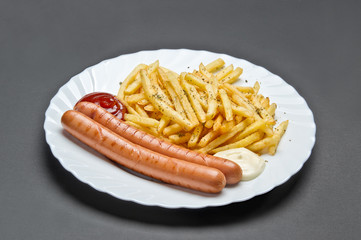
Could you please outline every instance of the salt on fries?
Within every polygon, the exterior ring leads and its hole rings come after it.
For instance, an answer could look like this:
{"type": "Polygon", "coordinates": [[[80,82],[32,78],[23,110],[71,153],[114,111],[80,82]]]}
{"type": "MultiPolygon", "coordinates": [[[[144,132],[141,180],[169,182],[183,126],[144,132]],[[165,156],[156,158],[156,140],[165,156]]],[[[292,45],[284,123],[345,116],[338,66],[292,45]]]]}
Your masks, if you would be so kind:
{"type": "Polygon", "coordinates": [[[140,64],[134,68],[121,84],[117,96],[124,104],[129,112],[125,116],[125,121],[135,127],[176,144],[204,153],[214,154],[220,151],[236,148],[245,147],[259,154],[267,153],[274,155],[281,139],[288,126],[288,120],[283,122],[276,126],[275,113],[277,107],[276,103],[271,103],[269,98],[259,94],[260,85],[257,81],[253,86],[235,86],[231,84],[238,81],[243,71],[242,67],[226,66],[224,60],[219,58],[205,65],[201,62],[198,69],[191,72],[178,74],[166,68],[159,66],[159,60],[149,65],[140,64]]]}

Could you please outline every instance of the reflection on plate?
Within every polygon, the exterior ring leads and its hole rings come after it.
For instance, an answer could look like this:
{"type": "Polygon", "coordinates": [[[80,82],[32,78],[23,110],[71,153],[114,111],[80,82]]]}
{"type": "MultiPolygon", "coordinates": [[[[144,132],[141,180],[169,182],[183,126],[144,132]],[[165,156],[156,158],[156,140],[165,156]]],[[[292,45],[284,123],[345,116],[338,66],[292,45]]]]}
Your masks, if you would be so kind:
{"type": "Polygon", "coordinates": [[[117,198],[136,202],[143,205],[158,206],[169,208],[200,208],[210,206],[219,206],[247,200],[253,197],[267,192],[286,181],[294,174],[299,171],[310,155],[315,142],[315,134],[316,128],[312,113],[304,99],[294,89],[278,76],[245,60],[232,57],[228,55],[209,52],[183,49],[177,50],[142,51],[137,53],[124,55],[104,61],[83,71],[69,80],[52,99],[45,115],[46,116],[44,126],[47,141],[54,155],[64,167],[80,180],[98,190],[109,194],[117,198]],[[60,121],[62,114],[73,107],[76,102],[85,94],[96,91],[102,91],[116,94],[119,87],[119,82],[123,80],[135,66],[141,63],[149,64],[159,59],[160,65],[177,72],[190,71],[197,68],[200,62],[206,64],[220,57],[225,60],[227,65],[241,66],[244,70],[240,80],[236,84],[251,86],[258,80],[261,86],[260,93],[270,98],[271,102],[277,103],[276,119],[280,122],[289,119],[289,126],[279,145],[277,152],[275,156],[264,155],[263,157],[268,161],[264,172],[257,178],[251,181],[241,182],[235,186],[227,187],[219,194],[215,195],[201,193],[162,183],[143,177],[112,163],[102,156],[71,137],[63,131],[60,121]]]}

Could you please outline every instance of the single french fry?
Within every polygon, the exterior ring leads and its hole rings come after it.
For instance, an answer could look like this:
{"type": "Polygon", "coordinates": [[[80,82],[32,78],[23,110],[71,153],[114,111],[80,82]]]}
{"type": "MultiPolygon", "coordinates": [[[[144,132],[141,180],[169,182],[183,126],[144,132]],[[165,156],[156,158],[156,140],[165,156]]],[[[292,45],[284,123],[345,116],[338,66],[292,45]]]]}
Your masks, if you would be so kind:
{"type": "Polygon", "coordinates": [[[225,63],[223,59],[219,58],[215,60],[205,66],[206,70],[211,73],[216,71],[223,67],[225,63]]]}
{"type": "Polygon", "coordinates": [[[209,131],[206,135],[201,138],[198,144],[198,147],[202,148],[204,147],[211,141],[219,135],[219,133],[214,131],[209,131]]]}
{"type": "Polygon", "coordinates": [[[254,93],[254,89],[253,87],[237,86],[236,85],[237,90],[246,94],[252,94],[254,93]]]}
{"type": "Polygon", "coordinates": [[[218,82],[222,79],[223,79],[232,72],[233,72],[234,68],[233,64],[230,65],[218,72],[215,76],[218,82]]]}
{"type": "Polygon", "coordinates": [[[260,85],[258,81],[256,81],[253,87],[254,91],[254,94],[258,94],[258,93],[260,89],[260,85]]]}
{"type": "Polygon", "coordinates": [[[125,95],[125,100],[128,104],[132,104],[131,105],[136,103],[146,98],[146,95],[143,93],[137,93],[139,94],[125,95]]]}
{"type": "Polygon", "coordinates": [[[155,72],[155,70],[156,72],[159,66],[159,60],[157,60],[153,63],[148,65],[150,66],[148,67],[147,71],[148,75],[149,75],[155,72]]]}
{"type": "Polygon", "coordinates": [[[267,109],[268,113],[273,117],[274,117],[276,109],[277,109],[277,105],[274,103],[272,103],[267,109]]]}
{"type": "Polygon", "coordinates": [[[166,137],[167,136],[180,132],[183,129],[182,126],[176,123],[171,125],[170,125],[164,128],[163,133],[166,137]]]}
{"type": "Polygon", "coordinates": [[[212,128],[214,123],[215,122],[211,119],[210,119],[206,121],[204,125],[206,128],[212,128]]]}
{"type": "Polygon", "coordinates": [[[136,112],[140,115],[138,116],[145,117],[149,117],[146,111],[141,107],[137,104],[136,103],[135,108],[136,112]]]}
{"type": "Polygon", "coordinates": [[[176,144],[180,144],[188,142],[191,137],[191,133],[187,132],[188,133],[184,133],[174,134],[167,137],[170,139],[172,143],[176,144]]]}
{"type": "Polygon", "coordinates": [[[255,142],[252,144],[246,147],[248,149],[254,152],[259,152],[263,150],[268,148],[270,145],[274,144],[274,139],[271,135],[270,137],[267,137],[255,142]]]}
{"type": "Polygon", "coordinates": [[[157,109],[159,111],[170,118],[172,120],[176,122],[181,125],[184,129],[188,131],[194,128],[195,127],[191,122],[169,106],[160,99],[156,92],[152,91],[152,89],[150,85],[150,79],[149,79],[145,70],[141,70],[140,72],[143,88],[145,91],[146,95],[148,98],[157,109]]]}
{"type": "Polygon", "coordinates": [[[231,102],[225,90],[224,89],[220,89],[219,92],[221,99],[221,101],[224,107],[225,117],[227,121],[232,121],[233,119],[233,113],[232,109],[231,102]]]}
{"type": "Polygon", "coordinates": [[[137,102],[137,104],[141,106],[144,106],[150,104],[149,100],[147,99],[143,99],[137,102]]]}
{"type": "Polygon", "coordinates": [[[152,112],[156,111],[156,108],[153,106],[155,105],[149,104],[145,106],[144,105],[144,110],[149,111],[147,112],[152,112]]]}
{"type": "Polygon", "coordinates": [[[258,95],[261,96],[259,100],[259,101],[261,104],[263,108],[267,109],[270,105],[270,101],[269,97],[265,97],[262,95],[258,95]]]}
{"type": "Polygon", "coordinates": [[[209,79],[209,84],[211,84],[213,88],[213,91],[216,97],[218,96],[219,84],[219,83],[216,79],[214,75],[212,74],[210,78],[209,79]]]}
{"type": "Polygon", "coordinates": [[[154,69],[153,71],[150,75],[148,72],[148,74],[150,81],[152,87],[159,97],[163,101],[168,105],[172,107],[173,107],[173,104],[168,97],[161,88],[159,84],[158,85],[157,75],[157,71],[156,73],[154,69]]]}
{"type": "Polygon", "coordinates": [[[234,128],[235,124],[234,120],[230,121],[224,121],[226,122],[222,123],[221,129],[220,127],[220,133],[223,134],[227,133],[228,132],[233,131],[233,126],[234,128]]]}
{"type": "Polygon", "coordinates": [[[146,127],[155,127],[157,128],[160,122],[152,118],[147,117],[143,117],[132,114],[126,114],[125,113],[124,118],[126,121],[130,121],[138,124],[139,125],[146,127]]]}
{"type": "Polygon", "coordinates": [[[185,76],[185,80],[186,80],[190,83],[197,86],[202,89],[205,90],[206,82],[204,82],[204,80],[200,77],[195,74],[191,73],[187,73],[185,76]]]}
{"type": "Polygon", "coordinates": [[[259,132],[255,132],[240,140],[236,142],[220,147],[213,149],[209,151],[212,154],[214,154],[218,152],[223,151],[230,149],[239,148],[245,147],[259,140],[263,137],[263,132],[257,131],[259,132]]]}
{"type": "Polygon", "coordinates": [[[139,116],[138,112],[126,102],[124,101],[122,101],[122,103],[127,109],[128,113],[132,114],[137,115],[139,116]]]}
{"type": "Polygon", "coordinates": [[[217,100],[215,95],[213,86],[211,84],[207,84],[206,87],[207,92],[208,96],[208,107],[206,115],[206,119],[208,120],[213,119],[217,112],[217,109],[218,105],[217,100]]]}
{"type": "Polygon", "coordinates": [[[186,115],[188,118],[194,125],[198,125],[199,123],[199,121],[195,112],[186,94],[186,92],[182,87],[180,83],[181,82],[185,81],[184,78],[185,73],[182,73],[179,78],[179,79],[174,78],[168,75],[168,77],[170,80],[170,82],[179,98],[184,110],[185,110],[186,115]]]}
{"type": "Polygon", "coordinates": [[[232,101],[237,104],[237,105],[245,108],[255,113],[256,113],[256,111],[254,107],[250,104],[248,100],[240,95],[236,94],[232,94],[231,97],[232,101]]]}
{"type": "Polygon", "coordinates": [[[198,100],[199,96],[197,96],[198,94],[197,90],[192,86],[189,84],[184,80],[182,82],[181,80],[181,85],[187,94],[189,100],[199,121],[199,122],[204,123],[206,120],[206,114],[203,109],[201,104],[198,100]]]}
{"type": "Polygon", "coordinates": [[[243,120],[245,118],[243,116],[237,115],[235,117],[236,124],[237,124],[243,120]]]}
{"type": "Polygon", "coordinates": [[[273,155],[275,154],[278,147],[280,141],[282,137],[286,131],[288,126],[289,121],[287,120],[279,124],[279,126],[275,128],[274,135],[273,134],[274,143],[271,147],[270,145],[269,152],[272,156],[273,155]]]}
{"type": "Polygon", "coordinates": [[[184,118],[186,119],[187,117],[184,110],[182,105],[178,96],[171,85],[169,81],[165,81],[164,84],[165,87],[171,98],[173,102],[174,107],[176,111],[177,112],[184,118]]]}
{"type": "Polygon", "coordinates": [[[153,111],[149,113],[149,117],[158,120],[156,121],[160,121],[160,120],[163,115],[162,113],[156,110],[154,111],[153,111]]]}
{"type": "Polygon", "coordinates": [[[157,131],[161,133],[162,131],[163,133],[164,128],[167,127],[170,121],[170,120],[167,116],[163,115],[160,120],[159,123],[157,130],[157,131]]]}
{"type": "Polygon", "coordinates": [[[141,81],[139,73],[138,73],[135,78],[135,80],[128,85],[124,92],[124,93],[130,95],[128,94],[133,94],[138,91],[141,87],[141,81]]]}
{"type": "Polygon", "coordinates": [[[229,84],[233,83],[238,80],[238,79],[243,72],[243,69],[239,67],[237,67],[234,71],[229,74],[219,82],[224,83],[229,83],[229,84]]]}
{"type": "Polygon", "coordinates": [[[188,146],[189,148],[193,148],[196,147],[196,146],[198,142],[203,129],[203,125],[202,124],[198,124],[200,125],[197,125],[194,129],[190,138],[188,142],[188,146]]]}
{"type": "Polygon", "coordinates": [[[219,86],[224,89],[228,92],[229,95],[234,95],[234,94],[238,95],[243,98],[245,99],[244,94],[244,93],[239,90],[238,89],[237,87],[231,84],[227,83],[223,83],[219,86]]]}
{"type": "Polygon", "coordinates": [[[160,135],[159,134],[156,130],[153,129],[155,128],[151,128],[145,127],[134,122],[130,121],[125,121],[125,123],[127,123],[129,125],[141,130],[150,134],[158,137],[162,139],[164,138],[160,135]]]}
{"type": "Polygon", "coordinates": [[[218,114],[218,115],[214,121],[213,126],[213,131],[217,131],[220,130],[221,126],[222,126],[223,118],[222,114],[218,114]]]}
{"type": "Polygon", "coordinates": [[[205,77],[205,80],[208,84],[213,75],[212,74],[212,73],[209,72],[203,64],[204,63],[200,63],[199,67],[199,71],[201,74],[201,75],[205,77]]]}

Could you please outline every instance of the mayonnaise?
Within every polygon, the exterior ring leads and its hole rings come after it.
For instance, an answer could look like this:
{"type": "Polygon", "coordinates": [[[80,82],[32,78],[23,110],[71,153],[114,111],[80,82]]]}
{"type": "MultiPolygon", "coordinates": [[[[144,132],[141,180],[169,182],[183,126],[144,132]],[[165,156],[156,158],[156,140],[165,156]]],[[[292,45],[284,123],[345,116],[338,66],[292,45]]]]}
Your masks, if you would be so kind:
{"type": "Polygon", "coordinates": [[[213,155],[215,156],[224,158],[235,162],[241,166],[243,173],[241,181],[246,181],[254,179],[262,173],[265,167],[265,162],[261,157],[249,150],[245,148],[240,148],[236,149],[231,149],[219,152],[213,155]]]}

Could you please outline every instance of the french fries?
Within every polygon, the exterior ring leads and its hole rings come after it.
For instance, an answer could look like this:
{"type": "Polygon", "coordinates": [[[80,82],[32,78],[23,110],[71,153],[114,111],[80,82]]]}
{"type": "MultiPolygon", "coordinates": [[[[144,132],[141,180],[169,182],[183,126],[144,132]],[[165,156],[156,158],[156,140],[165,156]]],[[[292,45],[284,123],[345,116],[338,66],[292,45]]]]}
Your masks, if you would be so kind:
{"type": "Polygon", "coordinates": [[[260,86],[258,81],[252,86],[234,86],[234,82],[238,81],[243,72],[241,67],[230,65],[226,66],[224,60],[220,58],[206,64],[200,63],[199,68],[191,72],[185,72],[178,74],[160,65],[159,60],[148,65],[139,63],[121,84],[117,95],[129,112],[125,116],[125,121],[133,126],[173,143],[204,153],[214,154],[220,151],[236,148],[245,147],[259,154],[267,153],[272,155],[276,153],[278,145],[288,125],[288,121],[283,122],[276,126],[275,113],[278,105],[271,103],[269,98],[259,94],[260,86]]]}

